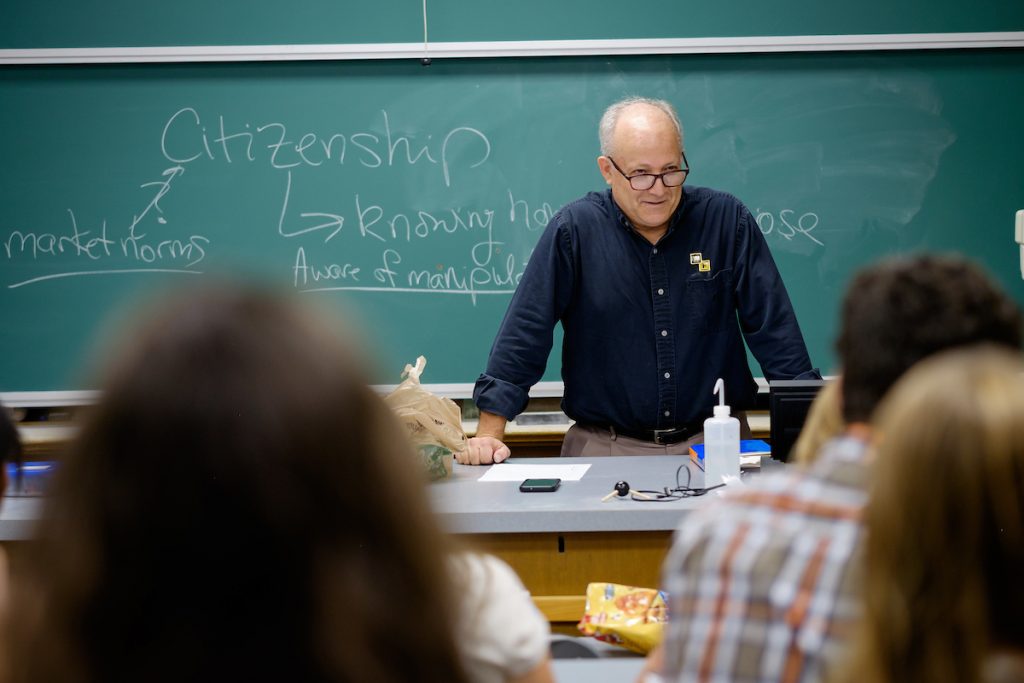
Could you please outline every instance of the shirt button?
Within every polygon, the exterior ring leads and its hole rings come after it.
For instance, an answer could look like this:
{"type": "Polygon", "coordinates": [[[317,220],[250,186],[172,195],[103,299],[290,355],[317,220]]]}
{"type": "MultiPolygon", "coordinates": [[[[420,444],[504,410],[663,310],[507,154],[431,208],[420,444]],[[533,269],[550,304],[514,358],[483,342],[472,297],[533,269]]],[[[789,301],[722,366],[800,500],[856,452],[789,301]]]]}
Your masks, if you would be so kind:
{"type": "Polygon", "coordinates": [[[669,417],[670,415],[670,411],[664,411],[664,415],[665,417],[669,417]]]}
{"type": "Polygon", "coordinates": [[[664,374],[664,378],[667,379],[669,379],[671,375],[670,374],[669,372],[665,372],[664,374]]]}
{"type": "Polygon", "coordinates": [[[661,332],[661,336],[666,337],[668,334],[667,330],[662,330],[661,332]]]}
{"type": "Polygon", "coordinates": [[[659,295],[664,295],[664,289],[660,288],[657,291],[659,295]]]}
{"type": "Polygon", "coordinates": [[[655,246],[652,250],[652,253],[657,254],[658,252],[658,250],[655,246]]]}

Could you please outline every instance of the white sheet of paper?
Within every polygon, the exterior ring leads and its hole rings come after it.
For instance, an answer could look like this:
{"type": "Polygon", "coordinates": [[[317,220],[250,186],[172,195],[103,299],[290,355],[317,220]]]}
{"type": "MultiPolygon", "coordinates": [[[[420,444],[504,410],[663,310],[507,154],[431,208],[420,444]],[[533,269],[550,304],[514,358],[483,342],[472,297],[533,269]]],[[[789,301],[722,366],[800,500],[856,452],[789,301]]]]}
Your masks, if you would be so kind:
{"type": "Polygon", "coordinates": [[[762,456],[756,454],[747,456],[741,455],[740,458],[741,469],[746,468],[759,468],[761,465],[761,460],[762,456]]]}
{"type": "Polygon", "coordinates": [[[477,480],[484,482],[497,482],[520,481],[530,478],[559,478],[565,481],[579,481],[590,467],[590,464],[553,464],[549,465],[541,464],[516,464],[500,463],[491,467],[477,480]]]}

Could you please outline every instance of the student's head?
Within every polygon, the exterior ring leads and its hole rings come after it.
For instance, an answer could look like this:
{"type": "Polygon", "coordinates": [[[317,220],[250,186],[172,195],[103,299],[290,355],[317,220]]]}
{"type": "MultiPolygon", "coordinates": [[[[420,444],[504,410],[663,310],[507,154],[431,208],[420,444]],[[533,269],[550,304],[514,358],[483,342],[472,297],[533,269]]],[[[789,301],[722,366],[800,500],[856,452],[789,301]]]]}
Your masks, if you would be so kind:
{"type": "Polygon", "coordinates": [[[978,681],[983,656],[998,650],[1024,652],[1024,584],[1020,583],[1024,572],[1024,368],[1020,354],[990,347],[943,353],[911,369],[883,401],[876,417],[880,448],[867,517],[866,613],[858,644],[856,667],[871,666],[875,671],[862,671],[859,680],[939,683],[978,681]]]}
{"type": "Polygon", "coordinates": [[[986,341],[1019,349],[1021,345],[1022,323],[1019,308],[981,269],[964,259],[952,256],[919,255],[884,261],[860,271],[849,284],[842,306],[841,329],[837,342],[837,349],[842,369],[842,411],[847,423],[866,422],[884,395],[903,373],[917,362],[939,351],[986,341]]]}
{"type": "Polygon", "coordinates": [[[57,475],[41,528],[38,552],[22,581],[14,622],[14,680],[141,681],[340,681],[461,680],[451,634],[449,588],[443,572],[445,543],[429,512],[418,464],[413,460],[403,431],[365,381],[362,361],[320,315],[281,295],[246,287],[224,285],[196,289],[157,304],[141,325],[124,335],[102,383],[101,399],[57,475]]]}
{"type": "Polygon", "coordinates": [[[610,186],[616,203],[640,232],[665,229],[679,203],[686,174],[682,172],[682,130],[673,107],[665,101],[642,98],[629,98],[612,105],[605,111],[599,126],[601,149],[598,164],[603,177],[610,186]],[[633,184],[645,186],[644,178],[629,178],[642,174],[659,174],[671,173],[655,180],[651,186],[634,189],[633,184]]]}

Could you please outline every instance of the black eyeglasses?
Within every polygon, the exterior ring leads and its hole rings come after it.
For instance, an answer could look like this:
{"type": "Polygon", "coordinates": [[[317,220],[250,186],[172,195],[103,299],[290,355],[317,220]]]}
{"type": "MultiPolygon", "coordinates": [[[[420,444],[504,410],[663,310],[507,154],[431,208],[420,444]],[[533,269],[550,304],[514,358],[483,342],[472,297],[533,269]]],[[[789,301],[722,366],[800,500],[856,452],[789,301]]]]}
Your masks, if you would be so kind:
{"type": "Polygon", "coordinates": [[[628,180],[632,189],[638,191],[650,190],[659,177],[666,188],[678,187],[683,184],[690,170],[684,153],[682,153],[683,168],[658,174],[640,173],[629,176],[618,166],[612,157],[607,157],[616,170],[628,180]]]}

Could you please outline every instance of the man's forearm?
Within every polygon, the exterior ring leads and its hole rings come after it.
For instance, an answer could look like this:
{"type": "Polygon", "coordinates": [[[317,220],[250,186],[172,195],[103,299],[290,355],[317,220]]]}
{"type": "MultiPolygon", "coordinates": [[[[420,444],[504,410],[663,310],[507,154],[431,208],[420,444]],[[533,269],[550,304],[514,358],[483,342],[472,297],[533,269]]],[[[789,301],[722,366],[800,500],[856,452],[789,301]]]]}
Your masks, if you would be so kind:
{"type": "Polygon", "coordinates": [[[484,411],[480,411],[478,426],[476,433],[477,437],[489,436],[497,439],[503,441],[507,421],[505,417],[484,411]]]}

